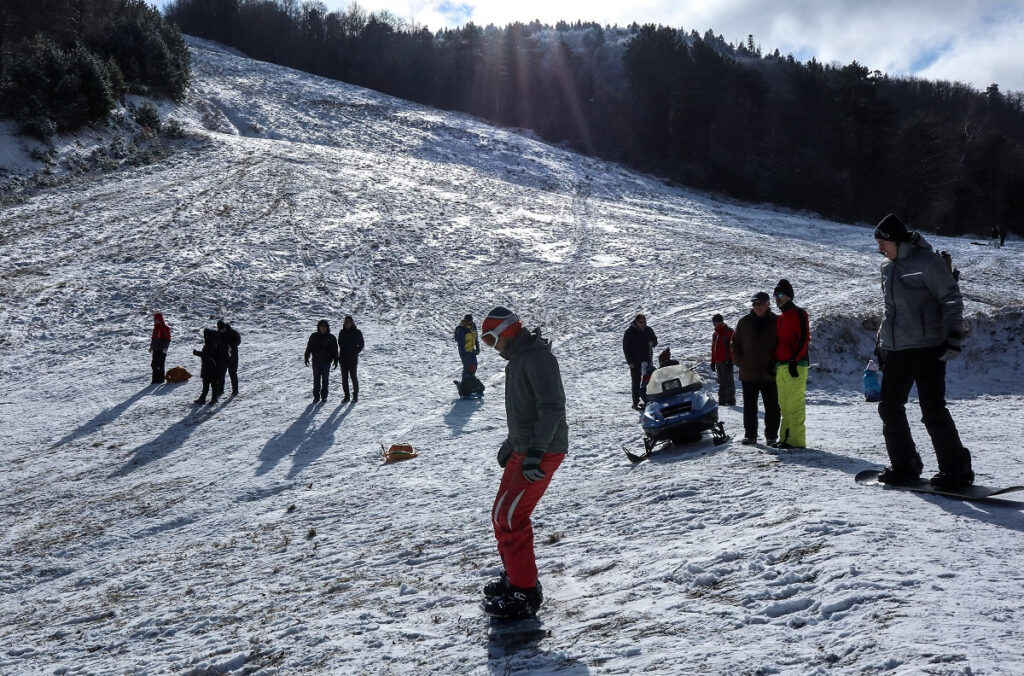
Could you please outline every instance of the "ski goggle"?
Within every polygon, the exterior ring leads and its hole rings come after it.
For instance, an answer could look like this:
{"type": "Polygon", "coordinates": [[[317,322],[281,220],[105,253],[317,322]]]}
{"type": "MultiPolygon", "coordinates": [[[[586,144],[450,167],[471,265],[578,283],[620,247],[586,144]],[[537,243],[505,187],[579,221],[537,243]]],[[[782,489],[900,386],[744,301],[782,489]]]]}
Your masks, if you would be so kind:
{"type": "Polygon", "coordinates": [[[500,337],[501,333],[513,324],[519,321],[518,315],[512,314],[507,317],[500,323],[496,326],[482,333],[480,337],[483,342],[489,346],[493,347],[497,342],[500,337]]]}

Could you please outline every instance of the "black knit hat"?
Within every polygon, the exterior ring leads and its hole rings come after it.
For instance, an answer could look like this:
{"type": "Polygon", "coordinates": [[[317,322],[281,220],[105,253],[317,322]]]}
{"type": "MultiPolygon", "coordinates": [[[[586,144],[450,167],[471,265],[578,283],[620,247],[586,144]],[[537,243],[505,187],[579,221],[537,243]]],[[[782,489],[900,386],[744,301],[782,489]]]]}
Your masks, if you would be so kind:
{"type": "Polygon", "coordinates": [[[791,284],[787,279],[784,278],[779,280],[778,284],[775,287],[773,293],[777,295],[780,293],[792,299],[795,298],[794,290],[791,284]]]}
{"type": "Polygon", "coordinates": [[[881,220],[874,231],[874,236],[876,239],[885,240],[896,242],[902,242],[910,240],[910,234],[905,225],[895,214],[890,213],[881,220]]]}
{"type": "Polygon", "coordinates": [[[711,320],[713,324],[722,323],[724,322],[724,317],[720,314],[715,314],[712,318],[712,320],[711,320]]]}

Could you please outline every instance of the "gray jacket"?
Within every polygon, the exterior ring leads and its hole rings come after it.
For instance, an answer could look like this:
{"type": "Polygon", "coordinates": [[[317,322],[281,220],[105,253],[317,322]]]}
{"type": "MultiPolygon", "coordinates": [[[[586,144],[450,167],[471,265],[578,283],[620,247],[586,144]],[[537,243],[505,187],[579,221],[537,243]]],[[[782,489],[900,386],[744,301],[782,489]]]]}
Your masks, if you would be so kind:
{"type": "Polygon", "coordinates": [[[523,329],[510,343],[500,355],[509,361],[506,366],[505,401],[508,432],[508,439],[520,453],[532,449],[537,449],[550,453],[566,453],[568,449],[568,429],[565,413],[565,397],[557,360],[551,351],[549,342],[536,333],[523,329]]]}
{"type": "Polygon", "coordinates": [[[884,313],[879,333],[879,345],[882,350],[891,351],[940,346],[952,332],[962,333],[964,329],[962,297],[958,285],[942,259],[918,233],[914,233],[909,242],[899,242],[896,261],[886,260],[881,266],[884,313]]]}

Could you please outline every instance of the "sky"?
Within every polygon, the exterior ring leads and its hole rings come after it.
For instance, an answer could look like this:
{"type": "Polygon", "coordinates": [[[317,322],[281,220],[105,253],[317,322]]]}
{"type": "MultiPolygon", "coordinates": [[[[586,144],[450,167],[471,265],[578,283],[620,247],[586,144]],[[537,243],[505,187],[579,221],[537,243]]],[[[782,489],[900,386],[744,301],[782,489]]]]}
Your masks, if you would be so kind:
{"type": "MultiPolygon", "coordinates": [[[[733,44],[751,35],[764,52],[777,49],[803,61],[814,57],[825,63],[857,61],[863,65],[894,75],[907,75],[964,82],[981,89],[997,82],[1003,91],[1024,89],[1024,0],[733,0],[638,0],[628,3],[597,0],[360,0],[360,6],[368,10],[385,9],[435,30],[467,23],[503,25],[514,21],[550,23],[580,19],[604,24],[657,23],[703,32],[710,28],[733,44]]],[[[343,0],[326,0],[329,9],[343,9],[350,3],[343,0]]]]}

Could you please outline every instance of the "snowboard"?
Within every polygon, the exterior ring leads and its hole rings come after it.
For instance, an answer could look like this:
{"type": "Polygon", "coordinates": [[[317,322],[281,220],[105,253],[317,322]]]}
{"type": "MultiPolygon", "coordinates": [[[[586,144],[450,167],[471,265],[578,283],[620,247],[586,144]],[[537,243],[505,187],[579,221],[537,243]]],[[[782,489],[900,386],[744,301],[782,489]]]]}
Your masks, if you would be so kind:
{"type": "Polygon", "coordinates": [[[453,381],[456,387],[460,392],[460,399],[467,400],[475,399],[479,399],[483,397],[483,392],[476,391],[462,394],[461,389],[461,385],[460,381],[455,380],[457,381],[453,381]]]}
{"type": "Polygon", "coordinates": [[[976,484],[959,491],[942,490],[933,487],[927,479],[918,479],[915,483],[899,486],[883,484],[877,480],[882,470],[871,470],[860,471],[855,477],[856,483],[864,485],[876,485],[894,489],[933,494],[968,500],[997,500],[1010,493],[1024,490],[1024,486],[1012,486],[1004,488],[994,488],[976,484]]]}
{"type": "Polygon", "coordinates": [[[490,657],[501,657],[509,651],[536,647],[538,643],[551,636],[551,630],[545,626],[540,618],[535,616],[519,619],[505,619],[493,617],[489,617],[487,631],[490,657]]]}

